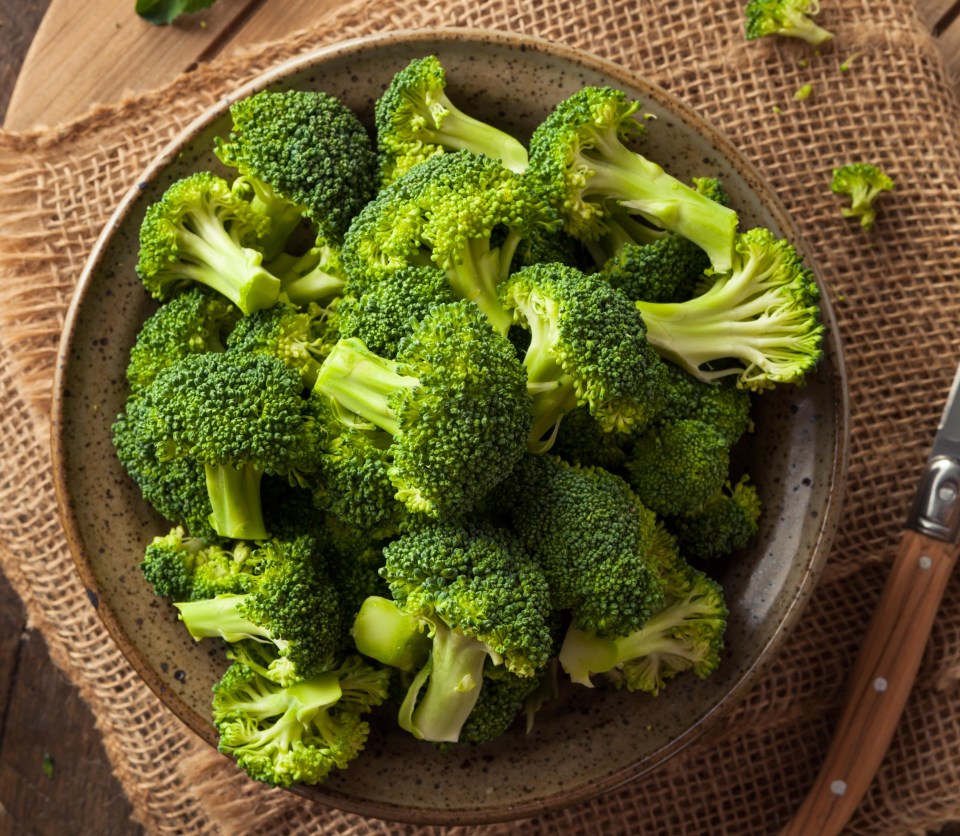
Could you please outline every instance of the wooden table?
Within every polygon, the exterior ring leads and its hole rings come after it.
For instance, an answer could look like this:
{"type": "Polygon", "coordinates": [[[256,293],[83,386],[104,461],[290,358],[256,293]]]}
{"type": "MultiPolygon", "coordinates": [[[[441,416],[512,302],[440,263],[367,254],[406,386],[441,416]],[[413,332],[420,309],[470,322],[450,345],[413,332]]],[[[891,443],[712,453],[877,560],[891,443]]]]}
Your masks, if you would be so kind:
{"type": "MultiPolygon", "coordinates": [[[[57,123],[84,113],[92,104],[114,104],[124,93],[151,89],[217,55],[231,53],[242,46],[280,38],[311,23],[336,5],[336,0],[220,0],[213,7],[166,28],[156,28],[137,19],[130,0],[4,0],[0,8],[0,115],[4,128],[17,131],[57,123]],[[117,67],[136,68],[131,72],[117,72],[117,67]]],[[[51,665],[41,635],[27,628],[24,610],[12,589],[0,576],[0,834],[77,834],[94,836],[141,833],[130,820],[131,808],[112,774],[90,712],[71,683],[51,665]]],[[[918,18],[938,38],[960,94],[960,0],[918,0],[918,18]]]]}

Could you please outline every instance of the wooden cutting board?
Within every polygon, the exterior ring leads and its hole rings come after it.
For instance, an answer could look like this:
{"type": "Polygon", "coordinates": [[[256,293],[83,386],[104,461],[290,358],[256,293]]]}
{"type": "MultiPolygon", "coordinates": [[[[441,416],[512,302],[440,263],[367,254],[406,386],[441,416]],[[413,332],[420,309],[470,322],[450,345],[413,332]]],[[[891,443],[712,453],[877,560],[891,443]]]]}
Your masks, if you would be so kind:
{"type": "MultiPolygon", "coordinates": [[[[54,125],[80,115],[96,104],[114,104],[126,93],[153,89],[216,55],[231,53],[246,45],[280,39],[291,33],[310,26],[338,5],[337,0],[217,0],[210,9],[182,17],[172,25],[160,28],[144,22],[134,12],[135,0],[97,0],[92,14],[90,0],[52,0],[26,57],[8,107],[3,127],[14,131],[54,125]]],[[[956,0],[918,0],[918,18],[938,39],[949,69],[960,78],[960,2],[956,0]]]]}

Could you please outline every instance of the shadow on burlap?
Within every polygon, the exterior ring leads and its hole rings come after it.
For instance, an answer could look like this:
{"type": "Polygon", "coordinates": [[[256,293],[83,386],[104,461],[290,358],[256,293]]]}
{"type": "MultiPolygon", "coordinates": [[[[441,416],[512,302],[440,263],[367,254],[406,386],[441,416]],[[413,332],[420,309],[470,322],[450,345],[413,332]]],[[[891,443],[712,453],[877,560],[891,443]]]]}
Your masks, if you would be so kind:
{"type": "MultiPolygon", "coordinates": [[[[456,25],[506,29],[566,42],[636,70],[685,100],[726,133],[772,182],[815,253],[830,286],[848,358],[852,412],[851,454],[845,516],[833,552],[804,616],[765,675],[721,725],[655,773],[587,804],[507,826],[455,829],[455,833],[774,833],[800,802],[823,756],[857,643],[884,579],[957,358],[960,307],[960,111],[935,45],[906,0],[835,1],[820,18],[836,35],[836,48],[816,57],[804,44],[782,41],[744,42],[740,2],[560,0],[425,1],[408,9],[388,1],[347,4],[326,25],[283,42],[210,64],[157,90],[62,127],[24,135],[0,133],[0,471],[0,560],[57,663],[75,681],[96,715],[112,762],[142,824],[156,833],[428,832],[340,813],[250,781],[167,712],[127,664],[88,604],[57,523],[48,448],[48,406],[58,338],[71,295],[87,253],[108,215],[154,153],[218,96],[273,64],[325,43],[389,29],[456,25]],[[877,162],[897,179],[872,237],[841,216],[839,199],[828,191],[831,168],[856,158],[877,162]],[[815,92],[806,102],[794,102],[792,93],[808,82],[815,92]],[[856,54],[848,73],[839,64],[856,54]]],[[[906,713],[878,778],[850,826],[854,833],[919,833],[960,817],[960,711],[955,700],[960,668],[960,585],[949,588],[906,713]]]]}

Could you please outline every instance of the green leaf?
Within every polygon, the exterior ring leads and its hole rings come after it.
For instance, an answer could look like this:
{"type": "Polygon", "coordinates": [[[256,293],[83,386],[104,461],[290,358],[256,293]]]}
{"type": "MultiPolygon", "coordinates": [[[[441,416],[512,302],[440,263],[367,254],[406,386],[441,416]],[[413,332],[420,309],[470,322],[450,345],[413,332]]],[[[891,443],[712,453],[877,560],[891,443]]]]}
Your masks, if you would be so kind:
{"type": "Polygon", "coordinates": [[[136,0],[136,13],[142,18],[155,25],[166,25],[182,14],[189,14],[211,6],[216,0],[136,0]]]}

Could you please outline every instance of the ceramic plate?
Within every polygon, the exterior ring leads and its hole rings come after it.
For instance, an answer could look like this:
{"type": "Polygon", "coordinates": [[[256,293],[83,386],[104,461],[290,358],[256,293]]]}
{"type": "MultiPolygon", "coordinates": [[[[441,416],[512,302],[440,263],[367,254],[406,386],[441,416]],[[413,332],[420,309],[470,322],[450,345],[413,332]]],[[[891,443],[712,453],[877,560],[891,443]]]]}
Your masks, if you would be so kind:
{"type": "MultiPolygon", "coordinates": [[[[812,590],[836,526],[845,462],[847,409],[841,353],[831,313],[825,301],[826,357],[805,387],[777,390],[759,398],[747,464],[766,506],[761,531],[747,550],[723,569],[721,579],[731,608],[725,655],[718,671],[703,683],[689,675],[676,678],[659,698],[610,690],[565,689],[560,700],[542,710],[530,734],[520,729],[489,745],[439,751],[378,720],[363,755],[321,786],[294,790],[330,805],[371,816],[424,823],[474,823],[520,818],[587,799],[652,770],[703,733],[742,694],[776,652],[812,590]]],[[[146,506],[113,455],[110,426],[127,396],[124,371],[134,336],[153,306],[134,271],[139,226],[145,210],[174,180],[199,169],[223,170],[211,151],[213,137],[228,132],[227,100],[208,111],[156,159],[123,202],[102,235],[83,274],[65,327],[56,384],[53,441],[57,486],[65,531],[90,599],[132,665],[172,711],[213,746],[217,739],[210,718],[211,687],[226,666],[222,650],[215,642],[193,643],[167,603],[153,596],[138,567],[146,543],[169,527],[146,506]]],[[[552,105],[585,85],[612,85],[643,101],[655,117],[642,150],[678,177],[721,177],[745,228],[763,224],[806,250],[775,194],[726,139],[673,97],[621,68],[562,46],[502,33],[442,29],[434,32],[398,33],[340,44],[294,60],[233,93],[232,100],[266,87],[324,90],[353,108],[371,128],[373,104],[394,73],[418,56],[437,54],[447,71],[449,96],[459,107],[527,139],[552,105]]]]}

